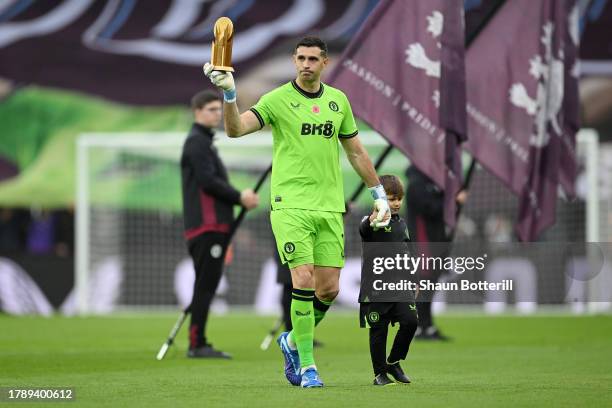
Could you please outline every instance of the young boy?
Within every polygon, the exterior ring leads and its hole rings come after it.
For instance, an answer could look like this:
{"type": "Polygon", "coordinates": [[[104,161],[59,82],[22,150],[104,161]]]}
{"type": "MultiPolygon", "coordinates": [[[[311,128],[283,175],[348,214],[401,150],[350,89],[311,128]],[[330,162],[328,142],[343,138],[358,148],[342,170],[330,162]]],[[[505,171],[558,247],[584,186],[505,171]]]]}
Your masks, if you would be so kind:
{"type": "MultiPolygon", "coordinates": [[[[396,384],[389,378],[389,374],[397,383],[410,383],[410,379],[405,375],[398,361],[405,359],[416,330],[418,321],[415,302],[415,294],[409,293],[410,302],[368,302],[367,298],[363,301],[360,293],[360,327],[369,327],[369,337],[370,353],[375,377],[372,384],[380,386],[396,384]],[[388,329],[389,324],[393,325],[399,322],[399,329],[395,337],[390,354],[386,357],[386,348],[388,329]]],[[[368,242],[393,242],[406,243],[406,251],[410,238],[405,221],[398,214],[401,207],[404,193],[402,184],[398,177],[391,175],[384,175],[379,178],[388,198],[392,216],[388,227],[378,229],[370,226],[376,215],[375,211],[369,216],[364,216],[359,229],[364,247],[364,262],[362,266],[362,274],[373,272],[366,270],[365,255],[368,242]]]]}

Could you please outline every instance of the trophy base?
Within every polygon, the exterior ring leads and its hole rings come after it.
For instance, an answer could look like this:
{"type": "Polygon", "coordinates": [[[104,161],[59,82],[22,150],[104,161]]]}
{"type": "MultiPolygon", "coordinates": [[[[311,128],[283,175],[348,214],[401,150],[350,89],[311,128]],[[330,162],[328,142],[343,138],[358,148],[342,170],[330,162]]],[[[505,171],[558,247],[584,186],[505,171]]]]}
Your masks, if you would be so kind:
{"type": "Polygon", "coordinates": [[[230,72],[234,72],[234,70],[232,67],[217,65],[213,65],[213,70],[220,71],[230,72]]]}

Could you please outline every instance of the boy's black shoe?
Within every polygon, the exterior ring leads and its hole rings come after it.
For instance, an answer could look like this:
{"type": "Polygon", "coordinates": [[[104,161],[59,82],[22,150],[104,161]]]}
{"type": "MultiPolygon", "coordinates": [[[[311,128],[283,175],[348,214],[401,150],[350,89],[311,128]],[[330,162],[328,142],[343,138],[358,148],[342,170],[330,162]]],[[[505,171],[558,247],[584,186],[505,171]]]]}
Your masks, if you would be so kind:
{"type": "Polygon", "coordinates": [[[381,386],[394,385],[395,383],[384,373],[380,374],[379,374],[374,378],[373,385],[377,386],[381,386]]]}
{"type": "Polygon", "coordinates": [[[187,358],[211,358],[232,359],[231,355],[222,351],[213,348],[212,344],[206,344],[200,347],[189,349],[187,353],[187,358]]]}
{"type": "Polygon", "coordinates": [[[399,362],[396,363],[391,365],[389,363],[387,366],[387,372],[396,382],[401,383],[407,384],[411,383],[411,382],[408,376],[406,376],[399,364],[399,362]]]}

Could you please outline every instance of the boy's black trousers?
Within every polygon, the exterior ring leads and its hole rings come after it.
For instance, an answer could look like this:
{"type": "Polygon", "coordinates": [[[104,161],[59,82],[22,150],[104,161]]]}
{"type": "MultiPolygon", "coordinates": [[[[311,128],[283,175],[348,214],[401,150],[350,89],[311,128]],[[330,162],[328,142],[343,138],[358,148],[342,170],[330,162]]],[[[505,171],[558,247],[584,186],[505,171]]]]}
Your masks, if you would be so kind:
{"type": "Polygon", "coordinates": [[[388,363],[392,364],[405,359],[407,355],[418,324],[418,318],[415,304],[406,302],[388,303],[362,303],[360,306],[361,323],[362,327],[370,327],[369,332],[369,338],[370,352],[373,369],[375,376],[386,372],[388,363]],[[399,323],[399,328],[395,336],[391,350],[387,357],[386,348],[389,324],[399,323]]]}

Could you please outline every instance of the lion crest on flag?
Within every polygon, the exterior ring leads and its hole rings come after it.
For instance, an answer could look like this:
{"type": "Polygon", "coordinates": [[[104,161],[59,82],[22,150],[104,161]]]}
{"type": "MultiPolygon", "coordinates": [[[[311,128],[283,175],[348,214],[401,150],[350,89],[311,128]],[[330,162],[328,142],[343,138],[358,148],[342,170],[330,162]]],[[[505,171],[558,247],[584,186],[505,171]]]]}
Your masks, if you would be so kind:
{"type": "Polygon", "coordinates": [[[564,83],[564,71],[563,50],[559,48],[556,58],[553,52],[553,45],[552,41],[554,28],[553,23],[549,21],[543,25],[541,41],[544,46],[544,56],[536,54],[530,60],[530,67],[529,72],[538,82],[535,97],[530,97],[523,83],[515,83],[510,87],[509,94],[510,102],[515,106],[523,109],[530,115],[535,117],[535,129],[530,138],[530,145],[541,148],[548,144],[550,137],[547,127],[549,122],[555,134],[562,135],[562,130],[558,118],[563,103],[564,83]]]}
{"type": "MultiPolygon", "coordinates": [[[[426,75],[431,77],[440,78],[441,74],[441,65],[439,60],[431,59],[427,54],[422,44],[417,42],[416,42],[409,45],[405,52],[406,54],[406,63],[416,68],[424,71],[426,75]]],[[[426,16],[428,24],[427,31],[431,34],[433,38],[438,40],[437,47],[441,48],[439,38],[442,33],[444,20],[443,15],[440,11],[433,10],[430,16],[426,16]]],[[[439,90],[435,90],[432,96],[432,100],[437,108],[439,108],[440,102],[440,97],[439,90]]]]}

